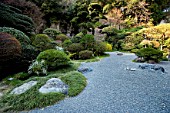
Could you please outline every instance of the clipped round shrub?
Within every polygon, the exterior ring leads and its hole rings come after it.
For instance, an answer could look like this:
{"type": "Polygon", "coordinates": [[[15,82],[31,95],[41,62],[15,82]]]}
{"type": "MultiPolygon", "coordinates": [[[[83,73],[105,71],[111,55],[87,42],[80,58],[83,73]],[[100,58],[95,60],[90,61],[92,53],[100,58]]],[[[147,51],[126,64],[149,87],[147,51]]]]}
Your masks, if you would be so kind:
{"type": "Polygon", "coordinates": [[[97,41],[96,42],[94,46],[94,51],[95,55],[102,55],[106,50],[106,43],[105,42],[97,41]]]}
{"type": "Polygon", "coordinates": [[[61,40],[63,43],[64,41],[69,39],[69,37],[64,34],[60,34],[56,36],[56,40],[61,40]]]}
{"type": "Polygon", "coordinates": [[[9,61],[15,59],[16,59],[16,58],[21,56],[21,45],[19,41],[11,35],[7,33],[4,33],[0,32],[0,60],[1,64],[3,62],[9,61]]]}
{"type": "Polygon", "coordinates": [[[94,41],[94,36],[90,34],[85,34],[87,35],[84,35],[80,41],[80,42],[84,47],[85,49],[92,50],[92,49],[94,45],[95,39],[94,41]]]}
{"type": "Polygon", "coordinates": [[[85,59],[89,59],[93,57],[93,52],[88,50],[83,50],[85,51],[80,51],[79,56],[79,58],[85,60],[85,59]]]}
{"type": "Polygon", "coordinates": [[[28,44],[30,44],[31,41],[30,40],[28,36],[26,35],[21,31],[13,28],[7,27],[0,27],[0,32],[3,32],[8,33],[12,35],[19,41],[20,41],[21,45],[24,46],[28,44]]]}
{"type": "Polygon", "coordinates": [[[163,55],[163,52],[159,50],[152,48],[144,48],[140,49],[140,50],[136,52],[136,55],[141,58],[145,58],[143,59],[148,62],[148,61],[152,60],[153,61],[158,62],[162,59],[163,55]]]}
{"type": "Polygon", "coordinates": [[[37,34],[33,42],[32,43],[37,49],[41,51],[49,49],[53,49],[51,48],[50,47],[50,43],[52,42],[49,37],[45,34],[37,34]]]}
{"type": "Polygon", "coordinates": [[[106,33],[108,36],[115,35],[117,34],[118,30],[115,28],[111,26],[107,27],[106,27],[102,29],[102,33],[106,33]]]}
{"type": "Polygon", "coordinates": [[[68,65],[69,65],[70,58],[69,60],[69,58],[64,52],[53,49],[48,49],[50,50],[46,50],[40,53],[37,58],[37,61],[41,62],[43,59],[48,67],[48,69],[55,69],[61,66],[68,65]]]}
{"type": "Polygon", "coordinates": [[[112,51],[112,45],[108,43],[106,43],[106,51],[112,51]]]}
{"type": "Polygon", "coordinates": [[[56,36],[61,33],[58,29],[50,28],[48,28],[44,30],[43,33],[46,34],[52,38],[55,39],[56,36]]]}
{"type": "Polygon", "coordinates": [[[19,41],[15,38],[9,34],[8,33],[4,33],[0,32],[0,72],[1,76],[0,74],[0,79],[5,77],[6,75],[15,73],[16,72],[19,70],[20,65],[18,65],[20,60],[21,54],[22,53],[21,50],[21,45],[19,41]]]}
{"type": "Polygon", "coordinates": [[[80,43],[81,38],[84,36],[83,32],[81,32],[79,33],[72,38],[71,41],[74,43],[80,43]]]}
{"type": "Polygon", "coordinates": [[[72,42],[70,39],[68,39],[64,41],[62,45],[65,49],[66,48],[73,43],[72,42]]]}
{"type": "Polygon", "coordinates": [[[78,53],[84,49],[84,47],[79,43],[74,43],[70,45],[67,49],[69,52],[74,53],[78,53]]]}

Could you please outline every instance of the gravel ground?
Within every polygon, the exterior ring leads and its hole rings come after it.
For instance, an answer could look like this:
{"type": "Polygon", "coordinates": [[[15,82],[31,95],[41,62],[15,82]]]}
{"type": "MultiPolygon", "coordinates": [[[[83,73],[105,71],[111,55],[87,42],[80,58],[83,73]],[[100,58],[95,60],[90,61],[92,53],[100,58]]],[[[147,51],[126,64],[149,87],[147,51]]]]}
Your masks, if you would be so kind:
{"type": "Polygon", "coordinates": [[[108,53],[112,56],[105,58],[98,62],[88,63],[82,63],[81,67],[89,67],[93,69],[93,71],[88,73],[84,74],[88,80],[88,84],[84,91],[76,97],[68,98],[52,106],[47,107],[43,109],[34,109],[28,113],[170,113],[170,62],[162,62],[157,65],[164,67],[167,73],[164,74],[160,72],[154,71],[143,70],[138,68],[139,63],[133,63],[132,60],[137,57],[133,54],[129,54],[127,53],[122,56],[118,56],[115,52],[111,53],[108,53]],[[126,70],[126,67],[132,68],[136,68],[136,71],[132,71],[126,70]]]}

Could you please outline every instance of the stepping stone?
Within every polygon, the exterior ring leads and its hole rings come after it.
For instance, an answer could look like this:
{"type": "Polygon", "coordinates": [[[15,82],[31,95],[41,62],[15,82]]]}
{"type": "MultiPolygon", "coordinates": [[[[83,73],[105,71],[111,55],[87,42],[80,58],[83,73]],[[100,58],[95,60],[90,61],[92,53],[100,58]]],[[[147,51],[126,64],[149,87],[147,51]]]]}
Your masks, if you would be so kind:
{"type": "Polygon", "coordinates": [[[22,85],[18,87],[16,87],[15,90],[14,88],[10,94],[21,94],[25,92],[37,84],[37,81],[32,81],[25,83],[22,85]]]}

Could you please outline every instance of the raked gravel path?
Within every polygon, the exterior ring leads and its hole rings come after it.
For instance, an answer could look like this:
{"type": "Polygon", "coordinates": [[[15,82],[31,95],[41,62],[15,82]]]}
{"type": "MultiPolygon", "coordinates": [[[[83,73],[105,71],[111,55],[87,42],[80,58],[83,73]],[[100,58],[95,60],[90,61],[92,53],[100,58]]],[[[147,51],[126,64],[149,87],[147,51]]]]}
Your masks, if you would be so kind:
{"type": "Polygon", "coordinates": [[[137,57],[133,54],[129,54],[127,53],[122,56],[118,56],[114,51],[113,53],[109,53],[111,57],[105,58],[98,62],[88,63],[82,63],[81,67],[89,67],[93,69],[93,71],[88,73],[84,74],[86,76],[88,84],[84,91],[76,97],[68,98],[52,106],[47,107],[43,109],[34,109],[28,113],[170,113],[170,62],[162,62],[158,64],[164,67],[167,73],[163,74],[161,72],[157,72],[144,70],[138,68],[139,63],[133,63],[132,60],[137,57]],[[130,71],[126,70],[126,67],[134,68],[138,69],[135,71],[130,71]]]}

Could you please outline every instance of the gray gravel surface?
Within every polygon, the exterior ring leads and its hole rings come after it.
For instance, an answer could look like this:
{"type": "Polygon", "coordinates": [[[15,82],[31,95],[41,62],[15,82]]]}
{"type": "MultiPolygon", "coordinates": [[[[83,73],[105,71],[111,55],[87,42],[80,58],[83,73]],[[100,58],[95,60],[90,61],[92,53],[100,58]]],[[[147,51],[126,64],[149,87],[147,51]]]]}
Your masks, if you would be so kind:
{"type": "Polygon", "coordinates": [[[88,84],[84,91],[76,97],[68,98],[52,106],[47,107],[42,109],[34,109],[28,113],[170,113],[170,62],[161,62],[159,65],[165,68],[166,73],[164,73],[139,69],[138,66],[141,64],[137,63],[133,63],[132,60],[137,57],[133,54],[129,54],[127,53],[122,56],[118,56],[115,52],[111,53],[108,53],[112,56],[105,58],[98,62],[88,63],[82,63],[81,67],[89,67],[93,69],[93,71],[88,73],[84,74],[86,76],[88,84]],[[126,70],[127,67],[132,68],[136,68],[136,71],[132,71],[126,70]]]}

